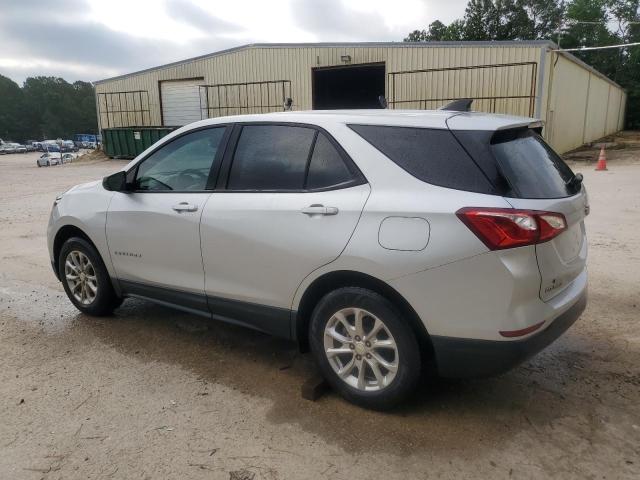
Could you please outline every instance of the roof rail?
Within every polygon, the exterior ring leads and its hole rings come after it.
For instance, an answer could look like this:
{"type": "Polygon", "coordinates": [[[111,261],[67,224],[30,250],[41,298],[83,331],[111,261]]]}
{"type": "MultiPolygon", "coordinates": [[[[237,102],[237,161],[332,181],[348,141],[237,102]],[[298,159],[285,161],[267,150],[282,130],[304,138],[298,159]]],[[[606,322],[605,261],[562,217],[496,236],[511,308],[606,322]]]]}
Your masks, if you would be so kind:
{"type": "Polygon", "coordinates": [[[467,98],[458,99],[448,103],[440,108],[440,110],[466,112],[470,111],[471,104],[473,103],[473,99],[467,98]]]}

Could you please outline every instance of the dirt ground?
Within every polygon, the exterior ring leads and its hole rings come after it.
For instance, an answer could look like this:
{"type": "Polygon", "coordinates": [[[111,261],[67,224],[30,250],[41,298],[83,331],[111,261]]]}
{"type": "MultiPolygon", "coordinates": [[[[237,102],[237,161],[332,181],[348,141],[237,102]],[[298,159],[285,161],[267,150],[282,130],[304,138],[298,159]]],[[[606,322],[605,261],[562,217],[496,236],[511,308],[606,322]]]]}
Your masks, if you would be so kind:
{"type": "MultiPolygon", "coordinates": [[[[46,246],[46,223],[54,197],[74,184],[100,178],[124,165],[122,161],[89,160],[57,167],[37,168],[34,154],[0,156],[0,450],[0,478],[5,479],[289,479],[549,478],[570,479],[639,479],[640,470],[640,149],[610,150],[608,172],[595,172],[591,162],[572,165],[584,174],[593,210],[587,221],[590,249],[590,300],[585,314],[563,337],[531,361],[502,376],[482,381],[427,381],[410,402],[394,412],[382,414],[353,407],[331,392],[314,403],[301,399],[300,387],[314,369],[307,355],[300,356],[293,345],[248,330],[215,323],[140,301],[128,300],[113,318],[95,319],[77,313],[51,271],[46,246]]],[[[597,150],[585,155],[596,159],[597,150]]]]}

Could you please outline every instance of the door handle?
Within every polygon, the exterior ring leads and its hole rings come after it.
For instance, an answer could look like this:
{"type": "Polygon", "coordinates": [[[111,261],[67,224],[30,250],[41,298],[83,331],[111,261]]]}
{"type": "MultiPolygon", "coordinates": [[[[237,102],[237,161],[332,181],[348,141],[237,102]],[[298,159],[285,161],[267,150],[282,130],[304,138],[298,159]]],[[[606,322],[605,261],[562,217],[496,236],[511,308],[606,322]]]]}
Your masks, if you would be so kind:
{"type": "Polygon", "coordinates": [[[187,202],[180,202],[179,204],[173,205],[172,209],[177,212],[181,213],[182,212],[194,212],[198,210],[198,206],[194,204],[191,204],[187,202]]]}
{"type": "Polygon", "coordinates": [[[326,207],[320,204],[313,204],[301,210],[301,213],[311,216],[316,215],[322,215],[326,216],[331,215],[336,215],[339,211],[337,207],[326,207]]]}

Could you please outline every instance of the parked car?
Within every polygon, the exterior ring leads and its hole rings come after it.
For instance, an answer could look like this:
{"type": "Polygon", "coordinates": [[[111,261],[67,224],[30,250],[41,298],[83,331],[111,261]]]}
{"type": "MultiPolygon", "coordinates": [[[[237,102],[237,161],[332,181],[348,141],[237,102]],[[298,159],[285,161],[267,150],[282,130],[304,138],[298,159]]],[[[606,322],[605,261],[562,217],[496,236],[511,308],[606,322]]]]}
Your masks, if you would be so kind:
{"type": "Polygon", "coordinates": [[[48,244],[52,265],[71,302],[82,312],[97,316],[110,314],[127,297],[140,297],[215,319],[242,325],[297,341],[304,348],[309,347],[327,381],[349,401],[380,410],[396,404],[414,390],[425,364],[444,377],[479,377],[503,372],[541,350],[572,325],[585,308],[587,287],[585,218],[590,208],[581,175],[575,174],[539,135],[540,124],[530,118],[446,111],[410,112],[377,110],[371,111],[292,112],[201,120],[170,133],[116,174],[75,187],[55,199],[48,227],[48,244]]]}
{"type": "Polygon", "coordinates": [[[14,143],[9,143],[7,142],[2,145],[2,149],[3,153],[8,154],[16,153],[17,151],[16,144],[14,143]]]}
{"type": "Polygon", "coordinates": [[[62,153],[61,162],[62,164],[74,162],[72,161],[75,159],[75,155],[70,153],[64,153],[63,155],[62,153]]]}
{"type": "Polygon", "coordinates": [[[53,144],[49,143],[44,145],[44,151],[49,152],[54,152],[61,153],[61,149],[60,148],[57,144],[53,144]]]}
{"type": "Polygon", "coordinates": [[[54,140],[44,140],[41,144],[42,151],[56,151],[60,152],[60,145],[54,140]]]}
{"type": "Polygon", "coordinates": [[[61,163],[61,157],[59,152],[46,152],[40,156],[37,160],[37,167],[47,166],[58,165],[61,163]]]}
{"type": "Polygon", "coordinates": [[[14,143],[11,145],[13,145],[15,149],[15,153],[26,153],[27,151],[27,150],[26,146],[18,143],[14,143]]]}
{"type": "Polygon", "coordinates": [[[76,152],[79,150],[72,140],[66,140],[62,142],[61,147],[61,151],[64,152],[76,152]]]}

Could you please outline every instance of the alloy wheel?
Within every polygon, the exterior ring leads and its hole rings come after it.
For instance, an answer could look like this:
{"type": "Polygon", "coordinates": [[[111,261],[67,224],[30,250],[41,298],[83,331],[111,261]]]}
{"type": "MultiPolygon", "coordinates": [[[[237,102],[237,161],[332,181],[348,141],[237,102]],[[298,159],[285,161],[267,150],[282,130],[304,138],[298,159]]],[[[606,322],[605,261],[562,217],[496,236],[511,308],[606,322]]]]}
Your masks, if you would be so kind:
{"type": "Polygon", "coordinates": [[[67,255],[65,262],[65,278],[70,291],[75,299],[83,305],[89,305],[95,300],[98,290],[97,278],[95,269],[90,260],[82,251],[74,250],[67,255]]]}
{"type": "Polygon", "coordinates": [[[361,391],[379,391],[389,386],[393,381],[397,373],[399,356],[398,348],[395,340],[390,331],[381,319],[375,315],[361,308],[345,308],[333,314],[327,323],[324,332],[324,346],[326,357],[335,373],[347,384],[361,391]]]}

